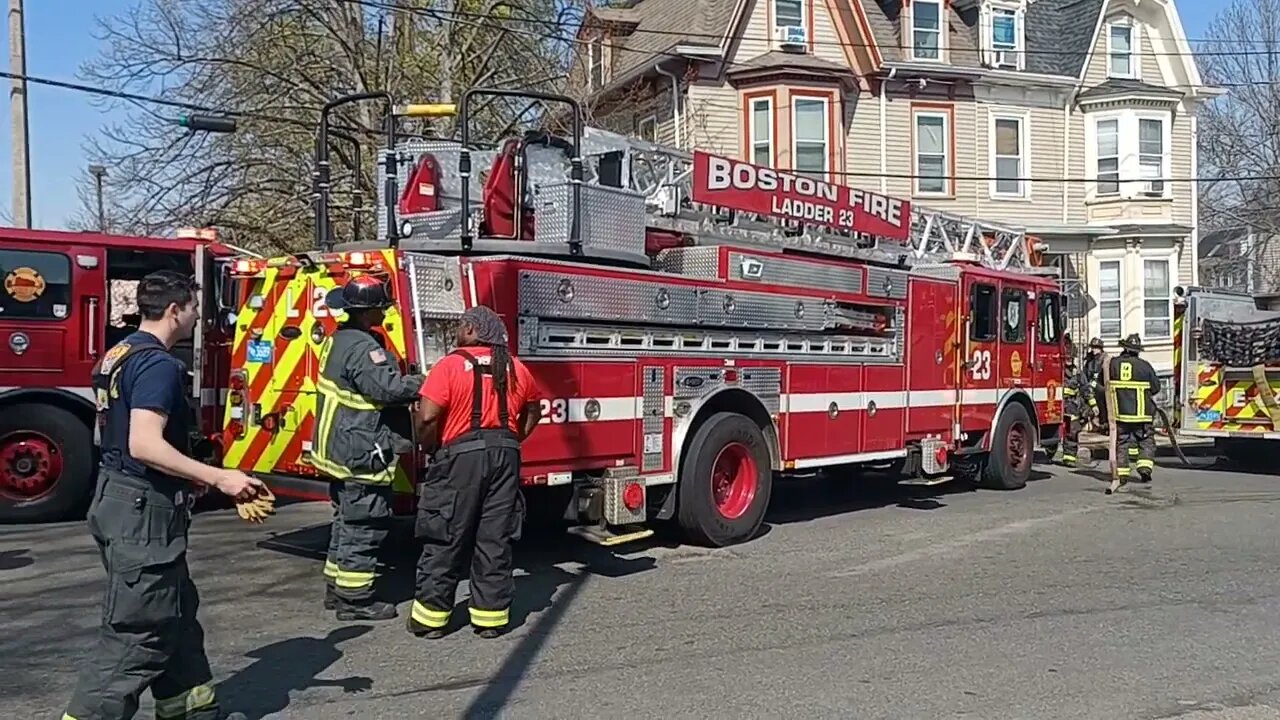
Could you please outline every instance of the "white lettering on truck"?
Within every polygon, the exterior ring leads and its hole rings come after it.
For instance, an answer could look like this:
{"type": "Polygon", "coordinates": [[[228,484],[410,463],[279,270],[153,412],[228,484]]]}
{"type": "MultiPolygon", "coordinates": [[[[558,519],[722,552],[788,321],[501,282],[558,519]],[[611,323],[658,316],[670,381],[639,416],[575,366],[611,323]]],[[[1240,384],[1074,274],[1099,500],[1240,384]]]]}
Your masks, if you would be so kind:
{"type": "Polygon", "coordinates": [[[843,204],[897,227],[902,227],[904,204],[902,200],[867,191],[838,185],[806,177],[715,156],[709,156],[707,185],[710,192],[731,189],[747,191],[780,192],[815,198],[817,203],[799,199],[774,197],[771,202],[771,212],[813,222],[831,224],[835,218],[833,209],[823,203],[843,204]]]}

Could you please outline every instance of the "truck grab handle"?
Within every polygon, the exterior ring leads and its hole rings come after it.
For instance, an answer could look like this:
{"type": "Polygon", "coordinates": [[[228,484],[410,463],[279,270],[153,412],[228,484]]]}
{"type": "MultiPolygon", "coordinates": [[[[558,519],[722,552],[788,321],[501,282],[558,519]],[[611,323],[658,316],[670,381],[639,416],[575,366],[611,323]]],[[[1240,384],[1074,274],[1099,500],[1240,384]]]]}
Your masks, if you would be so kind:
{"type": "Polygon", "coordinates": [[[470,133],[470,118],[474,99],[478,97],[505,97],[540,101],[565,105],[570,108],[572,117],[571,190],[571,220],[569,237],[570,255],[582,255],[580,231],[581,187],[583,176],[583,163],[581,155],[583,130],[583,113],[580,103],[565,95],[527,91],[480,88],[472,88],[463,94],[459,121],[462,146],[459,159],[459,170],[461,178],[461,203],[463,210],[461,234],[461,244],[463,252],[470,252],[473,245],[473,237],[470,207],[471,144],[470,133]]]}

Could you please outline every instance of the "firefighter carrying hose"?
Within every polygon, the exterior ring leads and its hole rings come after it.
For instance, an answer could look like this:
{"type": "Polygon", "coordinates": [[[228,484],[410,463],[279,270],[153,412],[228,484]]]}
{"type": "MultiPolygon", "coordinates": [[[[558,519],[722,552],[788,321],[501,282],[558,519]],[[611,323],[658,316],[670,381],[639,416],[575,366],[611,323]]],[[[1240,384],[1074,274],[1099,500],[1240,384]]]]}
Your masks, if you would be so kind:
{"type": "Polygon", "coordinates": [[[185,386],[186,367],[169,352],[176,342],[190,337],[198,319],[197,286],[191,277],[163,270],[146,276],[138,284],[136,301],[141,315],[139,329],[108,350],[94,371],[92,382],[98,403],[101,463],[96,490],[88,514],[88,525],[97,544],[108,579],[100,627],[63,720],[128,720],[136,715],[141,694],[149,687],[154,697],[157,719],[216,720],[245,719],[243,713],[222,714],[211,682],[212,674],[204,646],[204,632],[197,617],[199,598],[187,564],[188,535],[195,496],[209,486],[239,500],[250,500],[266,492],[261,482],[238,471],[205,465],[189,457],[189,414],[185,386]]]}
{"type": "Polygon", "coordinates": [[[470,625],[482,638],[498,637],[508,626],[513,589],[512,542],[519,537],[524,505],[519,490],[520,444],[540,422],[536,385],[527,367],[508,352],[506,329],[497,314],[482,305],[465,312],[458,333],[458,349],[443,358],[431,371],[422,388],[418,416],[423,438],[440,438],[420,490],[415,532],[425,542],[417,572],[416,592],[407,625],[410,634],[436,639],[444,636],[465,564],[470,560],[470,625]]]}
{"type": "Polygon", "coordinates": [[[1145,349],[1138,334],[1132,334],[1121,341],[1122,354],[1111,358],[1109,365],[1110,388],[1100,388],[1103,423],[1116,422],[1117,452],[1124,455],[1113,459],[1117,466],[1117,476],[1123,481],[1130,479],[1135,469],[1142,482],[1150,482],[1156,449],[1153,423],[1155,411],[1154,397],[1158,394],[1160,385],[1158,376],[1150,364],[1137,355],[1145,349]],[[1115,408],[1108,407],[1108,389],[1114,394],[1115,408]]]}
{"type": "Polygon", "coordinates": [[[324,571],[326,578],[325,608],[336,610],[337,620],[384,620],[396,617],[395,607],[374,597],[374,583],[378,551],[390,528],[392,486],[400,455],[413,449],[413,441],[396,434],[388,425],[382,411],[389,406],[406,405],[414,401],[424,379],[420,376],[403,374],[372,329],[384,322],[385,310],[393,305],[386,285],[375,276],[359,276],[326,295],[328,307],[347,311],[348,319],[321,348],[314,436],[309,462],[332,479],[330,493],[335,513],[324,571]]]}

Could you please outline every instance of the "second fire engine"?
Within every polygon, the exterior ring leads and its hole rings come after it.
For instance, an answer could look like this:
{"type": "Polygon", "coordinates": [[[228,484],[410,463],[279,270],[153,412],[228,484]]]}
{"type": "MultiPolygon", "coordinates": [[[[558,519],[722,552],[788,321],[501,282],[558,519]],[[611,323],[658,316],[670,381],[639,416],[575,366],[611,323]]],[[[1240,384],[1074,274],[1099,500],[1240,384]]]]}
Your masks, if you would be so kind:
{"type": "MultiPolygon", "coordinates": [[[[962,474],[994,488],[1019,488],[1027,482],[1036,448],[1056,443],[1061,419],[1062,307],[1057,285],[1034,264],[1034,241],[1015,229],[929,211],[907,201],[700,152],[687,152],[582,126],[580,107],[565,97],[535,96],[570,108],[575,128],[568,138],[533,131],[487,151],[472,146],[468,123],[476,99],[498,91],[472,90],[460,102],[461,142],[414,140],[389,145],[381,162],[385,190],[379,211],[379,240],[332,244],[326,128],[322,125],[317,172],[317,250],[265,260],[240,258],[230,272],[243,283],[232,351],[232,373],[224,434],[225,465],[264,474],[285,494],[327,498],[307,457],[312,431],[318,349],[340,320],[322,304],[327,291],[357,274],[384,276],[398,302],[384,324],[387,346],[412,370],[425,369],[450,350],[455,322],[465,308],[487,304],[505,318],[514,348],[542,385],[543,425],[526,444],[522,463],[526,493],[557,486],[569,490],[565,513],[582,536],[607,544],[647,535],[646,520],[671,518],[696,542],[720,546],[750,539],[763,521],[776,473],[849,465],[887,465],[913,482],[934,484],[962,474]]],[[[405,511],[425,457],[405,457],[397,485],[405,511]]],[[[408,105],[398,115],[426,115],[440,110],[408,105]]],[[[389,97],[388,137],[398,137],[389,97]]]]}

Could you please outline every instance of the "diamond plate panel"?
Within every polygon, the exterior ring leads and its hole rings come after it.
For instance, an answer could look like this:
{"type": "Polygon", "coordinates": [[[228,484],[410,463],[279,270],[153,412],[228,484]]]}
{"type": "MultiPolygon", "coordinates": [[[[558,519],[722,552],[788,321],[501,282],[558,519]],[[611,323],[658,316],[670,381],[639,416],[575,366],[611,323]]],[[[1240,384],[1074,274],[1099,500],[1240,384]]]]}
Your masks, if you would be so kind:
{"type": "Polygon", "coordinates": [[[819,290],[849,293],[861,293],[863,286],[863,270],[859,267],[836,267],[790,259],[736,252],[730,252],[729,257],[729,279],[803,287],[819,290]],[[759,270],[753,278],[750,270],[759,270]]]}
{"type": "Polygon", "coordinates": [[[780,413],[781,375],[781,370],[777,368],[752,368],[742,370],[740,386],[760,399],[765,408],[771,413],[780,413]]]}
{"type": "Polygon", "coordinates": [[[664,391],[665,377],[665,368],[656,366],[643,368],[642,397],[643,427],[643,453],[642,470],[646,471],[661,470],[664,464],[665,453],[664,391]]]}
{"type": "Polygon", "coordinates": [[[944,447],[944,443],[938,438],[926,438],[921,441],[922,465],[922,471],[928,475],[937,475],[943,473],[947,470],[947,465],[938,461],[937,454],[938,450],[944,447]]]}
{"type": "Polygon", "coordinates": [[[409,267],[411,286],[415,297],[414,306],[415,313],[421,318],[457,318],[465,311],[460,284],[460,268],[458,259],[413,253],[405,253],[405,261],[409,267]]]}
{"type": "Polygon", "coordinates": [[[637,483],[644,492],[646,485],[638,476],[637,469],[633,466],[606,469],[600,484],[604,492],[604,513],[606,523],[610,525],[623,525],[641,523],[646,520],[647,506],[647,490],[643,501],[635,512],[627,509],[623,501],[623,494],[628,484],[637,483]]]}
{"type": "MultiPolygon", "coordinates": [[[[648,263],[645,247],[646,214],[643,195],[619,188],[582,184],[581,189],[581,234],[584,254],[620,253],[642,258],[648,263]]],[[[572,216],[572,183],[557,183],[538,186],[535,191],[534,207],[536,228],[535,240],[540,243],[565,243],[569,241],[572,216]]]]}
{"type": "Polygon", "coordinates": [[[895,359],[900,361],[904,358],[906,329],[905,326],[905,310],[900,307],[895,310],[894,326],[896,331],[895,340],[895,359]]]}
{"type": "Polygon", "coordinates": [[[673,248],[660,252],[654,263],[654,269],[693,278],[714,279],[719,278],[719,248],[714,246],[707,247],[673,248]]]}
{"type": "Polygon", "coordinates": [[[520,314],[542,317],[616,321],[620,320],[692,325],[697,323],[698,299],[696,290],[666,285],[658,282],[624,281],[580,275],[568,275],[551,272],[529,271],[521,273],[519,288],[520,314]]]}
{"type": "Polygon", "coordinates": [[[906,299],[908,290],[907,283],[907,276],[905,272],[870,266],[867,270],[867,295],[875,297],[886,297],[894,299],[906,299]]]}
{"type": "Polygon", "coordinates": [[[815,298],[802,298],[750,292],[738,292],[730,290],[714,290],[703,293],[699,305],[699,318],[703,324],[712,325],[776,329],[819,331],[827,326],[822,300],[815,298]]]}
{"type": "Polygon", "coordinates": [[[701,397],[719,388],[723,385],[722,371],[717,368],[700,367],[696,368],[684,368],[676,367],[674,375],[673,394],[676,399],[690,400],[701,397]]]}

